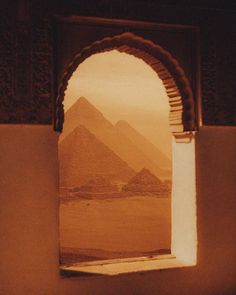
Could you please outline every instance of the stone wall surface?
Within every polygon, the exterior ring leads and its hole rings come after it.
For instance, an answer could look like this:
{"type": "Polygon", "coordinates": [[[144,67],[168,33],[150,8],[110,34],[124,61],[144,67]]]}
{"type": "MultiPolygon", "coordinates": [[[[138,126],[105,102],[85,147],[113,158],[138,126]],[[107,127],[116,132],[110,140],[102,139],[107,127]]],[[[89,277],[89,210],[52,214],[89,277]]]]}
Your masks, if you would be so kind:
{"type": "MultiPolygon", "coordinates": [[[[51,124],[55,118],[54,107],[58,85],[56,81],[58,65],[56,48],[61,45],[56,43],[62,40],[56,36],[54,30],[55,16],[62,15],[66,16],[75,15],[137,20],[176,25],[189,25],[198,27],[200,31],[200,70],[202,99],[201,103],[203,123],[207,125],[236,125],[236,90],[235,86],[236,70],[236,59],[235,55],[236,45],[235,10],[234,6],[228,8],[208,1],[204,4],[200,1],[193,2],[192,5],[185,5],[181,1],[177,8],[172,2],[158,1],[130,1],[126,4],[122,1],[100,1],[95,5],[87,1],[31,1],[3,1],[1,8],[1,17],[0,33],[2,40],[0,50],[1,95],[0,122],[7,123],[51,124]]],[[[194,79],[195,73],[186,73],[190,79],[194,79]]]]}

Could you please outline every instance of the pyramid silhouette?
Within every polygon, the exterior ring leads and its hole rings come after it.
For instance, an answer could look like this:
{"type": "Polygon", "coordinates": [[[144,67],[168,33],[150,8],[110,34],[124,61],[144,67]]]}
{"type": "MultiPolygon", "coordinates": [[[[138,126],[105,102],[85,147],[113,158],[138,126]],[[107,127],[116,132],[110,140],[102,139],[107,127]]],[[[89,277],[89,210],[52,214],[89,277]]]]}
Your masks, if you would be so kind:
{"type": "Polygon", "coordinates": [[[127,137],[144,153],[157,164],[159,168],[160,166],[162,169],[166,169],[166,174],[170,173],[171,167],[171,160],[164,154],[153,144],[144,136],[140,133],[134,128],[126,121],[124,120],[120,120],[115,124],[115,128],[121,133],[127,137]]]}
{"type": "Polygon", "coordinates": [[[156,176],[163,178],[170,178],[170,171],[161,168],[155,160],[151,156],[146,154],[142,149],[141,146],[145,144],[143,141],[138,142],[132,142],[132,140],[106,119],[100,111],[95,107],[84,97],[80,97],[71,107],[65,114],[65,122],[63,132],[61,136],[61,140],[62,139],[69,135],[78,125],[83,125],[118,156],[131,167],[134,171],[138,171],[144,167],[146,167],[152,171],[156,176]]]}
{"type": "Polygon", "coordinates": [[[68,110],[65,114],[65,120],[64,124],[63,131],[60,137],[61,141],[64,138],[74,130],[78,125],[82,125],[86,127],[88,130],[96,135],[100,135],[102,127],[105,131],[106,130],[113,127],[113,126],[103,115],[99,110],[95,107],[84,97],[80,97],[68,110]]]}

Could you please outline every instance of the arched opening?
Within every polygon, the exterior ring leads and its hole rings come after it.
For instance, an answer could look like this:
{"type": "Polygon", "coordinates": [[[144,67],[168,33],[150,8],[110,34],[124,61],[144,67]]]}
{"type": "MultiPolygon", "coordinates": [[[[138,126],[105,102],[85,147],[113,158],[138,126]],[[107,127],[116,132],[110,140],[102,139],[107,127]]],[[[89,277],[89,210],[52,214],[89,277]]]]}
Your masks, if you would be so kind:
{"type": "MultiPolygon", "coordinates": [[[[114,48],[120,53],[124,52],[129,55],[140,58],[153,69],[161,80],[165,89],[166,99],[169,105],[169,118],[168,123],[173,134],[176,138],[183,137],[189,137],[190,132],[195,130],[195,118],[193,98],[189,83],[183,71],[178,64],[166,51],[150,42],[142,39],[131,34],[127,33],[113,38],[108,38],[93,44],[85,49],[75,57],[65,73],[61,83],[60,83],[56,106],[55,129],[62,130],[64,118],[63,99],[68,82],[78,65],[80,65],[95,53],[112,52],[114,48]],[[138,43],[132,48],[128,46],[129,42],[138,43]],[[152,57],[151,52],[160,58],[152,57]],[[146,48],[142,51],[138,47],[146,48]]],[[[181,157],[179,154],[179,148],[176,148],[176,158],[180,159],[174,165],[174,193],[175,197],[172,203],[172,223],[176,221],[176,225],[179,219],[179,215],[184,213],[187,217],[185,221],[183,218],[180,224],[172,228],[172,241],[167,248],[172,249],[172,254],[179,253],[182,255],[182,260],[194,262],[196,257],[195,236],[195,211],[194,202],[189,202],[189,196],[182,197],[182,190],[178,188],[181,181],[183,181],[183,177],[175,177],[180,171],[179,163],[181,162],[181,157]],[[188,222],[187,230],[193,234],[188,236],[188,245],[184,250],[180,241],[179,230],[186,221],[188,222]],[[186,206],[178,206],[178,204],[181,198],[184,203],[192,205],[191,210],[189,210],[190,214],[185,214],[186,206]],[[180,212],[178,213],[176,208],[180,208],[180,212]],[[190,215],[191,222],[187,216],[190,215]]],[[[194,142],[192,142],[191,147],[182,147],[185,151],[189,153],[188,159],[192,160],[190,168],[184,167],[185,182],[184,189],[190,189],[192,196],[192,200],[194,200],[194,189],[195,184],[194,169],[194,142]],[[190,169],[193,173],[189,174],[190,169]],[[189,176],[190,178],[190,186],[189,183],[189,176]]],[[[76,194],[81,197],[81,192],[89,198],[93,192],[92,184],[97,183],[94,179],[90,180],[86,179],[84,183],[80,183],[78,187],[74,187],[74,192],[69,195],[73,198],[76,194]]],[[[119,183],[112,178],[112,182],[103,183],[103,188],[108,186],[114,189],[114,185],[119,187],[118,191],[116,190],[112,192],[124,195],[129,180],[123,180],[119,183]]],[[[66,123],[61,139],[66,136],[74,129],[66,123]]],[[[142,251],[135,251],[139,254],[130,255],[112,256],[109,258],[140,256],[142,251]]],[[[82,98],[79,102],[80,105],[88,105],[87,99],[82,98]]],[[[108,259],[109,255],[104,257],[97,253],[98,259],[108,259]]],[[[160,184],[165,191],[167,187],[162,186],[165,176],[162,177],[160,184]]],[[[78,131],[83,134],[88,132],[83,129],[78,131]]],[[[92,206],[88,201],[84,209],[85,211],[87,206],[92,206]]],[[[143,251],[144,255],[151,255],[149,250],[149,253],[143,251]]],[[[160,254],[160,251],[154,251],[153,254],[160,254]]],[[[153,204],[148,209],[157,207],[153,204]]],[[[99,193],[96,186],[95,194],[99,193]]],[[[164,253],[170,253],[165,251],[166,249],[164,246],[164,253]]],[[[74,145],[71,141],[69,146],[74,145]]],[[[134,175],[130,179],[135,179],[134,175]]],[[[170,208],[170,203],[166,206],[170,208]]],[[[88,164],[93,161],[87,161],[88,164]]],[[[125,252],[123,247],[121,251],[125,252]]],[[[161,247],[157,250],[163,250],[161,247]]]]}
{"type": "Polygon", "coordinates": [[[55,130],[61,131],[63,127],[64,118],[63,101],[65,92],[69,79],[79,64],[91,55],[96,53],[109,51],[115,49],[121,52],[127,53],[142,59],[151,66],[163,82],[169,99],[170,111],[170,123],[171,129],[174,135],[183,134],[183,132],[193,131],[197,129],[196,122],[196,118],[193,95],[190,84],[187,77],[178,62],[168,51],[156,44],[148,40],[146,40],[131,33],[123,33],[123,34],[108,38],[105,38],[86,47],[80,52],[74,56],[73,60],[69,64],[59,82],[58,91],[55,107],[55,130]]]}
{"type": "Polygon", "coordinates": [[[61,206],[60,211],[61,261],[65,263],[110,259],[138,257],[162,254],[170,254],[171,242],[171,155],[172,135],[169,129],[169,110],[168,97],[163,84],[151,67],[141,60],[131,55],[114,50],[93,55],[80,64],[70,79],[64,100],[65,114],[64,128],[59,141],[60,181],[60,192],[61,206]]]}

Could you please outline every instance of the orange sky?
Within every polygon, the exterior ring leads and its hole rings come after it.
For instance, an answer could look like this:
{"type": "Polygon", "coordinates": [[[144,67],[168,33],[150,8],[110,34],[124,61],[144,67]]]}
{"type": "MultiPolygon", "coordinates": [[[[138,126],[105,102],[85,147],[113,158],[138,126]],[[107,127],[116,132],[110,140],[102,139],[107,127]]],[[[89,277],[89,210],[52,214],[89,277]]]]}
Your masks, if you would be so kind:
{"type": "Polygon", "coordinates": [[[121,53],[113,49],[112,51],[93,55],[80,64],[69,81],[68,87],[65,96],[64,105],[65,111],[81,96],[86,97],[94,106],[98,108],[109,121],[115,123],[119,120],[126,120],[135,128],[144,135],[168,156],[171,157],[171,134],[169,130],[169,109],[168,98],[161,80],[160,80],[155,72],[144,61],[126,53],[121,53]]]}

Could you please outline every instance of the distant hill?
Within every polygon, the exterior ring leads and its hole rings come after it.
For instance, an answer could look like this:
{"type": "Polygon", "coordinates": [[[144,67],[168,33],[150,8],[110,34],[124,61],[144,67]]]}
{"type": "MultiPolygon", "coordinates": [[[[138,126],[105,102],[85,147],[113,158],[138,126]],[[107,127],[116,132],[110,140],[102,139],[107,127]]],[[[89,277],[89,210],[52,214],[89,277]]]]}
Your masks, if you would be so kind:
{"type": "Polygon", "coordinates": [[[122,132],[116,127],[107,120],[100,111],[93,106],[86,98],[80,97],[71,107],[65,114],[65,120],[63,132],[60,139],[64,138],[79,125],[83,125],[118,156],[124,161],[133,169],[136,171],[138,171],[144,167],[148,168],[160,178],[170,178],[171,176],[170,171],[163,169],[159,167],[156,161],[151,158],[143,151],[141,150],[141,146],[131,140],[122,132]]]}
{"type": "Polygon", "coordinates": [[[127,137],[137,146],[138,146],[140,150],[144,153],[157,164],[160,168],[164,169],[171,170],[171,160],[163,153],[153,144],[146,138],[130,125],[127,121],[121,120],[116,123],[115,127],[116,129],[127,137]]]}
{"type": "Polygon", "coordinates": [[[123,191],[130,192],[137,194],[141,194],[148,193],[161,195],[159,194],[168,194],[169,192],[168,187],[159,179],[147,169],[143,168],[142,170],[138,172],[135,176],[130,179],[128,183],[124,186],[123,187],[123,191]]]}
{"type": "Polygon", "coordinates": [[[83,185],[92,179],[99,176],[103,176],[111,180],[116,180],[126,182],[136,173],[130,167],[102,142],[95,137],[88,129],[81,125],[78,125],[70,134],[59,143],[60,174],[60,186],[65,187],[70,187],[83,185]]]}

